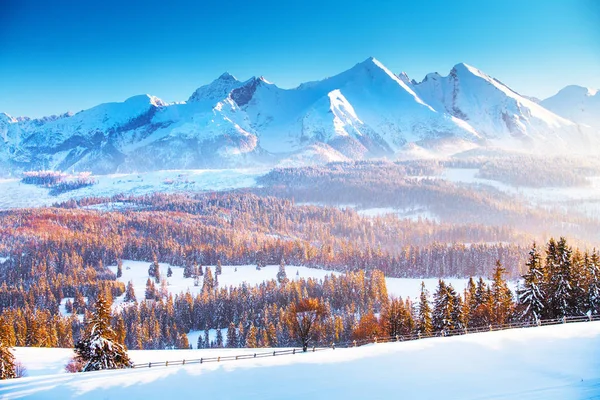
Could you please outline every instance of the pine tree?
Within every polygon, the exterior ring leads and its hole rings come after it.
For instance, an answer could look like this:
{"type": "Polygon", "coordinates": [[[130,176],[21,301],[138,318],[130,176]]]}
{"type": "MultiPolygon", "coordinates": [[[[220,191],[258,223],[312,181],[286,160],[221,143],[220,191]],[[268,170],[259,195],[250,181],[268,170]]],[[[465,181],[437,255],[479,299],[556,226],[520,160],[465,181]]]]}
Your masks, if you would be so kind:
{"type": "Polygon", "coordinates": [[[173,272],[172,271],[171,266],[168,266],[167,275],[167,277],[170,277],[168,278],[172,277],[173,272]]]}
{"type": "Polygon", "coordinates": [[[450,285],[446,285],[444,281],[440,279],[438,284],[438,288],[434,295],[434,306],[432,318],[433,326],[434,330],[437,331],[446,332],[455,328],[454,320],[455,318],[454,302],[455,298],[453,294],[454,291],[450,285]]]}
{"type": "Polygon", "coordinates": [[[493,275],[493,281],[491,287],[491,292],[493,303],[492,313],[493,317],[492,324],[502,325],[508,322],[512,316],[513,308],[512,294],[503,276],[506,272],[499,260],[497,260],[493,275]]]}
{"type": "Polygon", "coordinates": [[[546,307],[546,302],[543,289],[544,281],[544,272],[540,254],[534,241],[532,248],[529,253],[529,258],[526,264],[528,271],[523,277],[523,288],[519,291],[518,296],[520,308],[522,309],[521,314],[522,318],[528,321],[536,322],[541,319],[546,307]]]}
{"type": "Polygon", "coordinates": [[[201,349],[205,347],[204,346],[203,336],[201,333],[198,337],[197,344],[197,349],[201,349]]]}
{"type": "Polygon", "coordinates": [[[207,327],[204,331],[204,348],[210,348],[211,346],[209,333],[209,329],[207,327]]]}
{"type": "Polygon", "coordinates": [[[288,282],[287,273],[286,275],[285,267],[285,263],[283,257],[282,259],[279,266],[279,270],[276,276],[277,280],[280,284],[284,284],[284,283],[288,282]]]}
{"type": "Polygon", "coordinates": [[[117,263],[117,272],[116,276],[117,278],[121,278],[122,276],[122,270],[123,264],[121,259],[119,259],[117,263]]]}
{"type": "Polygon", "coordinates": [[[216,333],[216,347],[221,348],[223,347],[223,339],[222,332],[220,328],[217,328],[216,333]]]}
{"type": "Polygon", "coordinates": [[[75,346],[76,358],[82,362],[83,366],[82,371],[89,371],[107,369],[127,368],[132,366],[132,362],[129,360],[126,347],[121,343],[117,342],[115,333],[112,329],[110,324],[111,318],[110,306],[101,294],[95,304],[95,309],[82,338],[75,346]]]}
{"type": "Polygon", "coordinates": [[[204,292],[212,292],[216,286],[215,283],[211,269],[208,265],[204,274],[202,290],[204,292]]]}
{"type": "Polygon", "coordinates": [[[257,332],[257,331],[256,327],[252,324],[250,327],[246,336],[246,340],[245,347],[250,348],[254,348],[258,347],[257,332]]]}
{"type": "Polygon", "coordinates": [[[236,328],[234,323],[232,322],[231,321],[228,327],[226,337],[227,335],[227,347],[230,348],[236,348],[238,344],[238,341],[236,328]]]}
{"type": "Polygon", "coordinates": [[[215,270],[215,275],[217,276],[222,274],[222,265],[220,260],[218,260],[217,263],[215,270]]]}
{"type": "Polygon", "coordinates": [[[589,262],[587,266],[588,284],[587,292],[588,296],[588,301],[587,301],[589,309],[590,310],[586,311],[592,315],[596,315],[600,314],[600,258],[597,251],[595,249],[589,258],[589,262]]]}
{"type": "Polygon", "coordinates": [[[426,290],[424,282],[422,282],[418,308],[417,327],[417,332],[423,335],[430,335],[433,331],[432,318],[431,313],[431,309],[428,298],[429,295],[427,290],[426,290]]]}
{"type": "Polygon", "coordinates": [[[572,309],[572,295],[573,290],[572,285],[572,250],[568,246],[565,238],[561,237],[556,245],[556,249],[551,259],[551,264],[549,270],[549,282],[548,287],[550,308],[552,318],[560,318],[571,315],[572,309]]]}
{"type": "Polygon", "coordinates": [[[128,283],[126,288],[124,301],[127,302],[136,302],[137,300],[135,294],[133,283],[131,280],[128,283]]]}

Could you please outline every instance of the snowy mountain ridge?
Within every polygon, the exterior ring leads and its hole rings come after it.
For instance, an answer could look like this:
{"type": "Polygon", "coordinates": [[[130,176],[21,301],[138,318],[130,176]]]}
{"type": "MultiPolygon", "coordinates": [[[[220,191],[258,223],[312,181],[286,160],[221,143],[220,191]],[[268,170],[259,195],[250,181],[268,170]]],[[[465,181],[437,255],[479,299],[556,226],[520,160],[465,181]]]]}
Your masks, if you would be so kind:
{"type": "Polygon", "coordinates": [[[0,166],[6,174],[35,169],[84,170],[103,173],[166,169],[215,168],[276,164],[287,165],[319,163],[331,161],[386,157],[386,159],[445,156],[478,147],[495,147],[526,152],[569,151],[582,153],[594,151],[600,142],[600,95],[590,90],[584,93],[576,87],[569,87],[539,104],[518,93],[498,80],[467,64],[457,64],[445,78],[434,72],[418,82],[403,74],[396,75],[375,58],[371,57],[346,71],[332,77],[302,84],[295,89],[281,89],[261,76],[242,81],[227,73],[194,91],[186,102],[168,104],[151,95],[138,95],[118,103],[107,103],[76,113],[38,119],[16,118],[0,113],[0,166]]]}

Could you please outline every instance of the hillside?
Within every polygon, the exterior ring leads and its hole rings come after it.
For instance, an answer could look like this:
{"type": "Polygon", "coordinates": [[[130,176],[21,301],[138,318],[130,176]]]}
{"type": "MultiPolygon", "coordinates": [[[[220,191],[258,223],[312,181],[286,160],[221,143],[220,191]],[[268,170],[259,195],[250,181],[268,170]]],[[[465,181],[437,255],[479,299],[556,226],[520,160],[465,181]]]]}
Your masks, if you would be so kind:
{"type": "MultiPolygon", "coordinates": [[[[16,355],[31,372],[31,377],[0,382],[0,393],[4,399],[30,398],[43,399],[153,399],[165,398],[186,399],[201,395],[208,398],[287,399],[365,398],[384,399],[397,392],[402,398],[445,399],[592,399],[600,397],[600,322],[587,322],[536,328],[508,330],[444,338],[423,339],[410,342],[368,345],[358,348],[329,350],[313,353],[216,363],[69,374],[60,371],[71,350],[16,348],[16,355]]],[[[139,362],[176,360],[224,355],[228,350],[130,351],[133,360],[139,362]]],[[[236,349],[237,354],[245,351],[236,349]]]]}

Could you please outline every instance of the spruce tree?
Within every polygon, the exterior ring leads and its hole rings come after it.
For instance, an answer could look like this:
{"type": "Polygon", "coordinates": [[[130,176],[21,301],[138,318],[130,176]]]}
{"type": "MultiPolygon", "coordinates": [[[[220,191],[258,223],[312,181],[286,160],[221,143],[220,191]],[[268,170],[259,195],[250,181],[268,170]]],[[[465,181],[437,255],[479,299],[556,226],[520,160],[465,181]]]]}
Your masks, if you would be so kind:
{"type": "Polygon", "coordinates": [[[123,260],[119,259],[117,265],[117,272],[116,277],[118,278],[122,277],[122,268],[123,266],[122,261],[123,260]]]}
{"type": "Polygon", "coordinates": [[[250,327],[246,336],[246,340],[245,347],[250,348],[254,348],[258,347],[258,340],[257,335],[258,333],[256,327],[252,324],[250,327]]]}
{"type": "Polygon", "coordinates": [[[227,344],[226,344],[228,348],[236,348],[238,344],[237,332],[235,324],[231,321],[230,323],[227,330],[227,344]]]}
{"type": "Polygon", "coordinates": [[[565,238],[561,237],[556,245],[556,249],[552,257],[551,265],[549,269],[549,282],[548,287],[550,310],[551,308],[552,318],[561,318],[571,315],[572,311],[573,292],[572,283],[572,250],[568,245],[565,238]]]}
{"type": "Polygon", "coordinates": [[[137,300],[135,294],[133,283],[131,280],[128,283],[126,288],[124,301],[127,302],[136,302],[137,300]]]}
{"type": "Polygon", "coordinates": [[[423,281],[421,284],[421,290],[418,308],[417,329],[418,333],[425,335],[430,335],[433,331],[432,318],[431,313],[431,309],[428,298],[428,292],[423,281]]]}
{"type": "Polygon", "coordinates": [[[512,316],[514,306],[513,305],[512,294],[503,276],[506,272],[499,260],[498,259],[493,274],[493,279],[491,287],[491,292],[493,303],[492,316],[493,320],[490,322],[493,324],[502,325],[508,323],[512,316]]]}
{"type": "Polygon", "coordinates": [[[280,284],[283,284],[287,282],[288,280],[285,268],[285,263],[283,259],[283,257],[280,263],[278,272],[276,276],[277,280],[280,284]]]}
{"type": "Polygon", "coordinates": [[[446,285],[444,281],[440,279],[438,284],[438,288],[434,295],[434,306],[432,318],[433,326],[434,330],[437,331],[446,332],[455,328],[456,311],[454,310],[455,306],[455,295],[454,291],[451,287],[451,285],[446,285]]]}
{"type": "Polygon", "coordinates": [[[95,304],[95,308],[81,340],[76,344],[75,348],[76,358],[83,364],[82,371],[89,371],[107,369],[127,368],[133,366],[127,354],[127,350],[123,343],[119,343],[116,339],[116,335],[111,326],[111,315],[110,306],[101,294],[95,304]]]}
{"type": "Polygon", "coordinates": [[[210,267],[208,265],[204,274],[202,290],[204,292],[212,292],[216,285],[215,286],[215,281],[210,267]]]}
{"type": "Polygon", "coordinates": [[[216,347],[220,348],[224,347],[223,344],[223,339],[222,332],[220,328],[217,328],[216,333],[216,347]]]}
{"type": "Polygon", "coordinates": [[[595,249],[591,255],[587,266],[588,286],[587,291],[588,301],[587,301],[589,309],[586,311],[591,315],[600,315],[600,258],[597,251],[595,249]]]}
{"type": "Polygon", "coordinates": [[[528,270],[526,274],[522,276],[523,280],[523,287],[518,293],[518,298],[521,311],[521,317],[526,321],[537,322],[542,318],[546,308],[546,301],[543,288],[544,282],[544,272],[540,254],[534,241],[532,248],[529,253],[529,258],[526,264],[528,270]]]}

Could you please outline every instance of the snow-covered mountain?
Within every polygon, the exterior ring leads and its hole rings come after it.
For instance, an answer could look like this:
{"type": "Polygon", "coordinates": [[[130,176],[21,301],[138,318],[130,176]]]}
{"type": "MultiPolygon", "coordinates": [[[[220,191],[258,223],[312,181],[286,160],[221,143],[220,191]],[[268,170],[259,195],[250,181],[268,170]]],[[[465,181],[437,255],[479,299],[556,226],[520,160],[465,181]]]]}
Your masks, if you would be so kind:
{"type": "Polygon", "coordinates": [[[226,72],[211,83],[197,89],[186,102],[168,104],[153,96],[145,95],[135,96],[120,103],[107,103],[76,113],[38,119],[16,118],[0,113],[0,167],[5,174],[30,169],[90,170],[97,173],[167,169],[230,167],[263,164],[290,165],[376,157],[401,158],[446,155],[482,146],[492,146],[528,151],[550,147],[577,150],[595,148],[597,132],[591,129],[584,118],[561,117],[514,91],[497,80],[466,64],[457,64],[447,77],[431,73],[419,84],[404,74],[396,75],[373,57],[340,74],[320,81],[305,83],[294,89],[283,89],[258,76],[242,82],[226,72]]]}
{"type": "Polygon", "coordinates": [[[600,131],[600,90],[571,85],[564,88],[555,95],[542,101],[540,104],[546,108],[563,117],[578,123],[587,125],[600,131]]]}
{"type": "Polygon", "coordinates": [[[582,133],[580,128],[576,123],[557,115],[526,97],[519,94],[498,80],[467,64],[458,64],[450,72],[448,76],[443,77],[436,73],[428,74],[422,82],[412,84],[415,89],[426,102],[441,112],[445,112],[467,123],[491,144],[500,147],[519,149],[524,145],[544,150],[558,147],[562,148],[571,147],[579,151],[584,147],[579,145],[587,142],[589,133],[582,133]]]}

